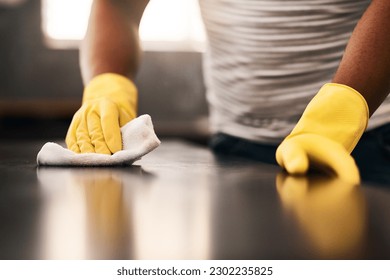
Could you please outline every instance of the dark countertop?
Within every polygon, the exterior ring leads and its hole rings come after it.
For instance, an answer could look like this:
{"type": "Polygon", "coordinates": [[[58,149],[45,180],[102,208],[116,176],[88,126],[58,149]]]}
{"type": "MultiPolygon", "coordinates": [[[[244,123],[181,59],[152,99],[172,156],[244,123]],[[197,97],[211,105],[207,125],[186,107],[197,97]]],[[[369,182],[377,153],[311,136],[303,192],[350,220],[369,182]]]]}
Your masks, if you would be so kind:
{"type": "Polygon", "coordinates": [[[373,185],[364,183],[359,187],[349,186],[335,180],[318,176],[306,178],[285,177],[279,167],[237,158],[216,158],[206,147],[176,140],[163,140],[162,145],[131,167],[105,168],[75,168],[37,167],[35,161],[36,155],[44,141],[0,141],[0,259],[390,259],[390,187],[373,185]]]}

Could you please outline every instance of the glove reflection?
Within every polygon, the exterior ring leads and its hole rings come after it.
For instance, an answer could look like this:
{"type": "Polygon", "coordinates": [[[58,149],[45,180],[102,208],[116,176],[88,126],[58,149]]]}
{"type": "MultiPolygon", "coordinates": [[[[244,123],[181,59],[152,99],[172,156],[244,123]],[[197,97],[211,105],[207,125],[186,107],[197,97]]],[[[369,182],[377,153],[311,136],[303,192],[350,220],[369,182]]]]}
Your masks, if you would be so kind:
{"type": "Polygon", "coordinates": [[[78,169],[66,168],[38,168],[37,173],[41,191],[44,195],[42,218],[41,222],[43,259],[102,259],[118,259],[131,257],[132,228],[132,219],[131,204],[124,192],[143,186],[143,177],[138,174],[143,172],[141,168],[134,167],[125,169],[95,168],[82,168],[78,169]]]}
{"type": "Polygon", "coordinates": [[[358,257],[362,252],[366,233],[367,221],[366,204],[360,188],[339,179],[321,176],[311,177],[293,177],[280,172],[276,179],[277,191],[284,207],[286,211],[294,217],[315,250],[314,255],[324,259],[351,258],[358,257]]]}
{"type": "Polygon", "coordinates": [[[102,172],[98,170],[93,170],[88,175],[82,174],[76,175],[74,179],[76,184],[84,195],[86,210],[87,220],[86,224],[90,239],[91,250],[95,256],[101,255],[113,257],[121,248],[124,244],[122,242],[126,240],[127,230],[127,225],[128,221],[123,201],[123,186],[122,177],[112,172],[102,172]],[[99,243],[99,251],[94,252],[92,248],[96,248],[99,243]]]}

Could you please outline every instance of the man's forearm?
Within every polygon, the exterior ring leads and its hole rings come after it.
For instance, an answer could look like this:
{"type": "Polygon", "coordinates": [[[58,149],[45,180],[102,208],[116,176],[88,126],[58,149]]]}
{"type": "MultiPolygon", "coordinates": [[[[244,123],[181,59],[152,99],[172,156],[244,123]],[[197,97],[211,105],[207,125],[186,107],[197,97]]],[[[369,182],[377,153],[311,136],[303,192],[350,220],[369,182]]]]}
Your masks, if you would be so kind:
{"type": "Polygon", "coordinates": [[[363,95],[367,102],[369,107],[370,115],[378,108],[390,91],[390,34],[389,30],[390,24],[390,1],[386,0],[374,0],[366,11],[356,27],[351,37],[342,60],[334,78],[333,82],[347,85],[357,90],[363,95]]]}
{"type": "Polygon", "coordinates": [[[133,79],[137,70],[140,58],[140,49],[138,31],[139,22],[143,11],[148,1],[144,0],[130,1],[132,0],[95,0],[93,4],[89,20],[88,29],[80,48],[80,63],[83,80],[86,85],[96,75],[109,72],[123,75],[133,79]]]}

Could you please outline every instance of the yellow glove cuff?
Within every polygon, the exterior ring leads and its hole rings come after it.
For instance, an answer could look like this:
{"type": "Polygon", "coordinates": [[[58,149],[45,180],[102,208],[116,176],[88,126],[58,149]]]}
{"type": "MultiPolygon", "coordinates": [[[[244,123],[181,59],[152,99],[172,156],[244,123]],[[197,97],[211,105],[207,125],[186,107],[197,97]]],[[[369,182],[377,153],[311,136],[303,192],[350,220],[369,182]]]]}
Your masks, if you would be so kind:
{"type": "Polygon", "coordinates": [[[286,139],[302,134],[312,134],[321,135],[342,145],[350,154],[355,147],[367,126],[369,117],[369,111],[368,106],[363,96],[357,91],[352,88],[345,85],[334,83],[329,83],[324,85],[308,105],[301,118],[291,133],[286,139]]]}
{"type": "Polygon", "coordinates": [[[128,110],[131,109],[129,113],[134,119],[136,116],[136,111],[138,96],[138,92],[136,87],[132,81],[125,77],[121,75],[112,73],[105,73],[97,76],[93,78],[85,88],[84,90],[82,103],[84,103],[95,100],[101,98],[106,97],[115,102],[119,107],[124,107],[128,110]]]}

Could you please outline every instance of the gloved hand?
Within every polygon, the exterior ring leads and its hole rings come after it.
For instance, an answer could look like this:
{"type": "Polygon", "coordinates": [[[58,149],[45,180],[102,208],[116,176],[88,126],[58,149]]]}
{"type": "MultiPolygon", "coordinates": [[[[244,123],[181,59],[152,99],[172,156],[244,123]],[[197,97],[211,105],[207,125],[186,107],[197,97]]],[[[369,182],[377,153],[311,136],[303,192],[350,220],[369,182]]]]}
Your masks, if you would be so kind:
{"type": "Polygon", "coordinates": [[[288,173],[295,175],[304,174],[308,171],[309,167],[327,171],[331,170],[341,179],[352,184],[358,184],[360,181],[359,171],[353,159],[350,154],[356,145],[367,126],[369,116],[367,103],[360,93],[353,89],[345,85],[333,83],[329,83],[324,85],[308,105],[301,118],[291,133],[284,140],[278,148],[276,152],[276,159],[279,165],[287,170],[288,173]]]}
{"type": "Polygon", "coordinates": [[[107,73],[96,76],[85,88],[81,108],[76,112],[73,118],[66,137],[66,143],[69,149],[78,153],[93,153],[112,154],[122,149],[122,141],[120,128],[132,119],[136,117],[137,93],[136,87],[130,80],[123,76],[116,74],[107,73]]]}

